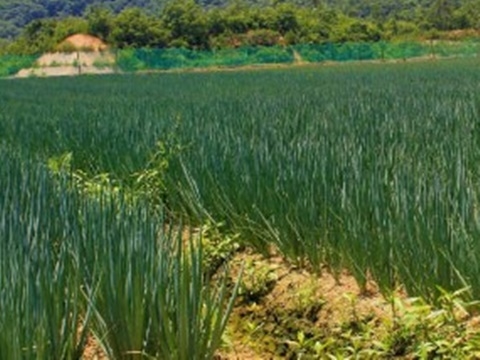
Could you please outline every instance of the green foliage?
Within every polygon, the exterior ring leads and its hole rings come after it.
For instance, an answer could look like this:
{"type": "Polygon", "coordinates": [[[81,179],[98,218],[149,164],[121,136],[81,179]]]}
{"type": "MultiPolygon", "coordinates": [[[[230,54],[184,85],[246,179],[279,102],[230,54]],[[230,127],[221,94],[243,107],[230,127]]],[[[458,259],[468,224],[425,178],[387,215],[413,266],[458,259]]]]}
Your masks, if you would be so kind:
{"type": "Polygon", "coordinates": [[[0,55],[0,77],[10,76],[16,74],[20,70],[24,68],[28,68],[33,66],[33,65],[36,60],[36,56],[9,55],[0,55]]]}
{"type": "Polygon", "coordinates": [[[50,19],[42,20],[36,20],[28,24],[20,36],[13,42],[9,45],[8,50],[10,53],[25,54],[32,54],[36,55],[48,51],[55,51],[58,45],[67,37],[76,33],[86,33],[88,26],[86,21],[81,18],[69,17],[59,21],[50,19]]]}
{"type": "Polygon", "coordinates": [[[208,220],[201,228],[199,234],[203,249],[203,255],[204,259],[203,261],[207,276],[212,276],[217,272],[219,268],[228,262],[234,254],[240,247],[237,234],[232,235],[226,234],[223,230],[225,224],[215,224],[208,220]]]}
{"type": "Polygon", "coordinates": [[[347,267],[362,285],[370,275],[386,294],[402,282],[410,294],[433,299],[439,294],[436,285],[451,291],[471,284],[473,297],[479,296],[478,260],[476,194],[477,133],[471,130],[476,121],[477,87],[478,82],[477,59],[389,65],[351,65],[283,70],[200,74],[125,75],[102,78],[56,79],[46,83],[37,78],[9,84],[0,94],[0,127],[3,142],[20,153],[47,161],[50,157],[72,152],[72,172],[83,171],[92,182],[133,190],[138,179],[147,179],[140,188],[154,198],[165,192],[169,212],[198,226],[207,220],[224,223],[226,233],[236,234],[264,252],[274,245],[294,263],[311,265],[318,269],[326,263],[333,272],[347,267]],[[155,147],[160,138],[172,150],[166,174],[162,148],[155,147]],[[175,150],[174,144],[183,144],[182,151],[175,150]],[[167,140],[173,131],[175,141],[167,140]]]}
{"type": "Polygon", "coordinates": [[[300,56],[302,60],[309,62],[337,61],[368,60],[388,60],[418,58],[428,56],[436,56],[443,57],[454,56],[463,57],[474,56],[478,51],[478,44],[470,41],[458,42],[454,43],[446,41],[438,41],[434,44],[417,42],[387,42],[365,43],[366,42],[337,44],[331,43],[327,43],[315,45],[296,45],[292,47],[300,56]]]}
{"type": "Polygon", "coordinates": [[[247,303],[256,303],[272,290],[277,280],[277,275],[271,266],[261,261],[257,261],[249,259],[245,264],[242,278],[239,287],[239,295],[242,300],[247,303]]]}
{"type": "Polygon", "coordinates": [[[255,46],[273,46],[279,43],[280,35],[279,33],[273,30],[265,29],[254,30],[247,33],[245,37],[245,41],[246,45],[255,46]]]}
{"type": "Polygon", "coordinates": [[[132,47],[136,48],[152,46],[158,47],[162,47],[166,45],[166,40],[167,36],[165,32],[161,27],[160,22],[153,17],[147,15],[138,8],[130,8],[123,11],[113,20],[112,29],[110,34],[110,38],[114,46],[119,48],[132,47]]]}
{"type": "Polygon", "coordinates": [[[78,189],[79,175],[71,174],[72,153],[52,158],[48,162],[48,170],[38,163],[1,147],[0,152],[2,166],[0,173],[0,201],[4,210],[0,214],[0,284],[3,290],[0,294],[0,331],[1,356],[10,359],[81,359],[89,332],[93,334],[108,356],[113,359],[134,359],[141,355],[164,359],[212,359],[219,345],[237,290],[227,291],[226,281],[221,278],[214,284],[205,276],[202,245],[181,237],[181,233],[165,230],[165,223],[160,213],[141,201],[132,202],[126,189],[118,188],[113,195],[105,181],[96,180],[96,189],[86,188],[78,189]]]}
{"type": "MultiPolygon", "coordinates": [[[[239,321],[236,334],[242,343],[257,348],[264,357],[275,356],[286,358],[331,359],[340,359],[363,358],[368,359],[387,358],[430,359],[435,358],[476,359],[480,350],[476,325],[474,304],[466,303],[462,298],[463,290],[452,293],[446,293],[438,298],[439,306],[433,306],[418,298],[394,298],[395,310],[393,319],[391,314],[379,316],[372,313],[359,315],[365,305],[360,305],[355,296],[352,297],[352,316],[346,316],[341,309],[334,309],[332,314],[332,305],[314,297],[308,302],[313,308],[314,317],[309,318],[302,313],[303,304],[282,300],[281,307],[276,303],[272,305],[265,301],[242,308],[239,318],[231,319],[239,321]],[[454,317],[449,316],[452,302],[456,304],[454,317]],[[445,296],[450,300],[446,303],[442,300],[445,296]],[[323,318],[320,326],[317,317],[323,318]]],[[[283,292],[291,292],[292,297],[296,296],[296,288],[288,288],[283,292]]],[[[311,285],[306,284],[307,291],[311,291],[311,285]]],[[[332,303],[338,300],[332,298],[332,303]]]]}
{"type": "Polygon", "coordinates": [[[8,48],[9,42],[7,40],[1,39],[0,40],[0,56],[6,55],[8,48]]]}
{"type": "Polygon", "coordinates": [[[3,290],[0,295],[0,305],[2,309],[0,316],[0,356],[11,359],[36,359],[59,358],[80,359],[86,339],[86,330],[90,317],[90,311],[81,294],[82,279],[76,271],[77,265],[72,254],[72,245],[69,241],[65,225],[72,213],[71,202],[65,199],[73,200],[67,191],[58,190],[50,180],[46,171],[37,164],[8,153],[1,148],[0,153],[2,164],[0,180],[2,190],[0,196],[3,210],[0,215],[1,262],[0,283],[3,290]],[[15,211],[6,210],[19,206],[15,211]]]}
{"type": "Polygon", "coordinates": [[[98,37],[105,41],[109,40],[110,36],[113,26],[114,17],[113,13],[109,10],[105,8],[99,7],[90,7],[85,15],[88,26],[88,33],[98,37]]]}
{"type": "MultiPolygon", "coordinates": [[[[87,334],[91,332],[110,358],[137,358],[141,355],[164,359],[211,359],[219,345],[237,290],[227,285],[225,277],[220,272],[214,283],[209,280],[210,264],[204,259],[202,242],[182,237],[182,233],[167,229],[162,198],[165,194],[164,179],[172,156],[178,156],[180,148],[171,130],[162,132],[162,141],[154,142],[153,150],[146,150],[145,163],[134,171],[126,171],[123,178],[110,167],[103,167],[88,155],[83,163],[79,149],[85,150],[86,142],[78,148],[71,142],[41,140],[45,150],[35,153],[34,130],[19,148],[5,137],[0,149],[2,167],[0,171],[0,201],[5,211],[0,212],[1,283],[0,306],[5,310],[0,317],[0,355],[10,359],[81,359],[87,334]],[[61,148],[62,143],[68,146],[69,152],[61,148]],[[19,205],[19,211],[9,211],[19,205]],[[24,319],[19,327],[18,318],[24,319]]],[[[14,120],[22,133],[22,121],[2,112],[2,131],[9,127],[7,118],[14,120]]],[[[1,96],[3,109],[15,107],[16,96],[1,96]]],[[[124,124],[120,124],[118,134],[123,134],[124,124]]],[[[54,131],[49,134],[54,137],[61,133],[54,131]]]]}
{"type": "Polygon", "coordinates": [[[176,42],[169,45],[177,48],[179,44],[192,48],[198,48],[203,49],[208,48],[208,31],[206,15],[200,6],[196,4],[194,0],[183,0],[179,1],[173,1],[168,4],[163,11],[161,17],[166,30],[171,34],[171,39],[176,42]]]}
{"type": "Polygon", "coordinates": [[[289,63],[293,62],[293,53],[291,49],[278,47],[244,47],[237,49],[227,49],[215,51],[194,51],[182,48],[178,49],[127,49],[117,52],[117,66],[122,70],[128,72],[151,69],[158,69],[162,70],[184,68],[191,68],[219,66],[236,66],[257,64],[280,63],[289,63]]]}
{"type": "MultiPolygon", "coordinates": [[[[479,295],[478,162],[477,106],[479,102],[477,58],[461,60],[389,65],[352,65],[281,70],[198,74],[127,75],[93,78],[12,81],[0,90],[0,150],[0,258],[1,306],[0,353],[10,359],[24,358],[18,349],[40,349],[43,358],[75,358],[85,339],[76,332],[82,322],[99,337],[109,354],[146,354],[159,357],[191,358],[195,354],[211,354],[218,344],[229,310],[226,283],[217,288],[208,281],[209,270],[202,264],[228,258],[230,239],[218,236],[215,224],[203,229],[205,242],[188,244],[166,219],[187,219],[192,225],[222,222],[222,231],[267,252],[273,245],[292,262],[319,270],[325,265],[337,272],[347,268],[364,287],[367,278],[373,278],[387,295],[401,283],[409,293],[438,303],[439,311],[419,307],[412,316],[393,302],[395,311],[409,315],[396,318],[389,336],[367,349],[370,356],[384,357],[403,353],[460,358],[478,350],[478,337],[458,322],[479,295]],[[169,213],[160,205],[151,206],[150,197],[157,199],[165,194],[169,213]],[[469,292],[450,293],[470,285],[469,292]],[[36,320],[18,325],[18,318],[36,320]]],[[[368,329],[370,320],[352,315],[352,321],[334,334],[345,347],[335,348],[331,338],[307,332],[311,324],[296,320],[283,344],[291,354],[367,356],[360,348],[369,338],[358,338],[358,330],[368,329]]],[[[249,300],[264,296],[277,279],[270,268],[247,262],[245,279],[238,288],[249,300]]],[[[314,302],[313,288],[301,289],[296,307],[302,314],[312,314],[323,304],[314,302]]],[[[256,333],[261,330],[261,323],[251,322],[256,333]]],[[[352,45],[347,43],[341,48],[348,54],[352,45]]]]}
{"type": "MultiPolygon", "coordinates": [[[[448,37],[453,29],[470,29],[477,38],[479,0],[464,0],[458,3],[447,0],[426,1],[415,6],[407,0],[394,4],[389,0],[383,0],[379,3],[368,0],[362,0],[359,4],[346,0],[339,2],[312,2],[292,1],[267,3],[233,1],[218,7],[192,0],[182,0],[155,3],[130,1],[117,5],[113,2],[93,1],[88,8],[84,2],[80,2],[74,10],[69,2],[55,2],[66,11],[39,11],[38,15],[25,22],[21,33],[9,48],[9,52],[34,54],[54,49],[57,44],[67,36],[74,33],[88,33],[98,36],[115,48],[168,47],[202,50],[217,48],[265,45],[340,43],[349,42],[375,42],[388,39],[405,40],[428,38],[431,33],[448,37]]],[[[8,25],[13,16],[6,16],[3,37],[12,39],[11,33],[17,33],[8,25]]],[[[455,36],[464,37],[460,31],[455,36]]]]}
{"type": "Polygon", "coordinates": [[[110,358],[120,358],[135,359],[140,356],[161,359],[212,359],[218,346],[234,301],[227,291],[225,279],[214,285],[204,277],[202,248],[200,243],[188,242],[186,246],[179,232],[162,233],[161,227],[155,226],[155,218],[149,216],[147,210],[131,209],[120,205],[119,209],[111,208],[112,213],[103,215],[113,220],[108,233],[103,235],[104,246],[97,246],[94,251],[90,250],[88,260],[95,264],[102,264],[91,272],[99,276],[88,290],[91,295],[94,314],[92,321],[92,330],[110,358]]]}
{"type": "Polygon", "coordinates": [[[420,298],[411,298],[406,302],[394,298],[395,316],[391,331],[383,341],[377,343],[379,351],[384,351],[387,356],[404,356],[412,353],[416,358],[425,359],[436,357],[450,358],[473,359],[478,355],[478,338],[474,330],[468,325],[468,321],[479,302],[464,301],[469,292],[467,288],[450,293],[442,289],[439,296],[436,300],[438,307],[430,305],[420,298]]]}
{"type": "Polygon", "coordinates": [[[59,43],[71,35],[76,34],[84,34],[88,32],[88,25],[86,20],[82,18],[74,17],[67,17],[55,23],[55,28],[53,36],[53,40],[55,45],[59,43]]]}
{"type": "Polygon", "coordinates": [[[191,90],[199,103],[207,102],[208,107],[191,105],[191,112],[200,111],[201,126],[192,118],[189,128],[184,134],[195,149],[182,154],[181,161],[170,166],[170,185],[176,187],[170,202],[188,208],[187,214],[204,214],[223,221],[260,249],[273,242],[288,258],[301,264],[306,259],[317,268],[325,261],[337,269],[347,266],[362,284],[370,273],[386,293],[400,281],[413,294],[435,296],[435,284],[451,289],[477,283],[471,255],[476,253],[474,210],[476,195],[472,192],[476,171],[468,165],[476,162],[474,134],[465,135],[475,118],[474,105],[478,99],[470,92],[476,81],[473,70],[477,61],[473,59],[455,70],[450,63],[378,67],[337,67],[329,69],[262,73],[242,73],[242,79],[237,75],[205,75],[204,85],[219,92],[216,99],[209,90],[209,98],[199,97],[200,87],[191,90]],[[457,76],[473,81],[446,88],[444,82],[457,76]],[[235,83],[230,93],[224,86],[209,83],[224,77],[235,83]]]}
{"type": "Polygon", "coordinates": [[[48,158],[47,163],[48,168],[56,178],[62,178],[66,173],[70,175],[72,189],[81,195],[94,200],[103,197],[107,197],[112,200],[116,200],[120,199],[127,204],[137,204],[140,202],[148,203],[149,207],[154,210],[163,211],[167,205],[167,195],[166,180],[169,164],[173,157],[178,156],[183,148],[176,142],[171,134],[166,140],[157,142],[156,146],[144,168],[135,172],[129,176],[129,181],[122,180],[107,172],[95,174],[90,174],[81,169],[73,169],[73,153],[69,152],[61,155],[48,158]]]}

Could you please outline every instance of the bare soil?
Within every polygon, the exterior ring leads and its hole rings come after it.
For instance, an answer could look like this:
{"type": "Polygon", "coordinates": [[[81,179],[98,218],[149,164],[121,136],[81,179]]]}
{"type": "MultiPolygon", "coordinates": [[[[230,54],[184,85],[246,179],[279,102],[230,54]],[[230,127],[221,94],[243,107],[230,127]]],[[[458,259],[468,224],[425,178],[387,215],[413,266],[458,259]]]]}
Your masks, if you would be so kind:
{"type": "MultiPolygon", "coordinates": [[[[374,284],[369,282],[366,291],[361,291],[354,278],[347,273],[342,273],[338,279],[326,271],[318,275],[291,265],[279,256],[266,258],[250,250],[246,250],[236,254],[229,263],[232,284],[236,280],[242,267],[244,268],[243,277],[247,288],[249,282],[259,282],[258,293],[249,294],[250,298],[240,290],[240,294],[227,329],[224,347],[218,352],[218,358],[226,360],[252,360],[283,359],[288,348],[289,338],[295,339],[296,331],[308,331],[312,328],[323,329],[327,331],[340,328],[342,324],[357,319],[371,318],[378,322],[379,331],[384,318],[391,317],[390,305],[382,296],[374,284]]],[[[106,360],[107,358],[94,339],[90,337],[83,358],[87,360],[106,360]]]]}
{"type": "Polygon", "coordinates": [[[59,48],[66,47],[72,47],[78,50],[83,50],[87,49],[91,51],[103,51],[108,48],[107,44],[100,39],[94,36],[86,34],[75,34],[68,37],[62,42],[58,46],[59,48]]]}
{"type": "Polygon", "coordinates": [[[232,314],[226,337],[228,344],[220,351],[219,358],[227,360],[254,359],[258,360],[296,358],[291,350],[300,331],[310,337],[314,334],[335,334],[347,325],[357,322],[367,322],[378,332],[387,332],[385,319],[392,318],[391,304],[382,296],[373,282],[369,282],[365,290],[360,289],[355,279],[345,271],[337,277],[325,270],[318,274],[291,265],[279,256],[274,256],[268,259],[247,250],[246,252],[237,254],[231,262],[232,280],[236,277],[242,264],[246,267],[243,276],[248,283],[250,276],[263,273],[268,269],[272,280],[270,284],[266,284],[267,290],[257,298],[246,299],[240,294],[238,303],[232,314]]]}

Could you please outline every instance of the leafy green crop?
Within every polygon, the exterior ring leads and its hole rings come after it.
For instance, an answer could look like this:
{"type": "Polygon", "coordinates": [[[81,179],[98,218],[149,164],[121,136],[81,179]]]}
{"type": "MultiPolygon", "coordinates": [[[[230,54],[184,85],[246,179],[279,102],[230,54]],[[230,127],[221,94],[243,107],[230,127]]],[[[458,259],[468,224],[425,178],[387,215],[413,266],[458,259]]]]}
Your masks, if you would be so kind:
{"type": "MultiPolygon", "coordinates": [[[[16,245],[14,233],[25,239],[40,236],[59,254],[43,263],[54,268],[74,269],[70,284],[89,282],[81,297],[73,289],[70,296],[83,299],[78,313],[89,314],[88,320],[104,340],[105,350],[115,358],[128,350],[164,357],[166,349],[152,345],[151,335],[168,345],[168,353],[183,359],[187,354],[173,351],[181,343],[191,352],[196,345],[210,354],[216,342],[198,338],[202,333],[217,339],[221,331],[206,330],[220,319],[191,300],[196,299],[218,310],[226,295],[204,283],[198,270],[202,256],[194,250],[179,253],[174,234],[164,234],[164,218],[179,223],[184,220],[196,225],[223,223],[223,229],[267,253],[273,245],[291,261],[321,270],[324,265],[337,274],[346,267],[362,285],[371,277],[387,293],[402,284],[410,295],[438,299],[439,288],[451,291],[470,286],[469,296],[480,297],[479,189],[480,135],[477,124],[480,111],[480,82],[477,59],[392,65],[361,64],[282,70],[218,73],[107,76],[69,79],[24,79],[0,88],[0,140],[7,152],[37,164],[70,154],[69,167],[72,176],[82,174],[81,183],[100,188],[94,199],[70,188],[56,190],[58,178],[50,190],[35,178],[38,165],[21,165],[26,179],[2,166],[0,200],[12,197],[1,209],[17,209],[21,200],[31,205],[19,219],[32,225],[16,224],[4,210],[0,223],[16,245]],[[164,336],[162,328],[176,329],[172,323],[195,332],[164,336]],[[101,196],[112,185],[123,195],[108,199],[101,196]],[[173,311],[165,318],[155,311],[167,311],[173,303],[189,311],[173,311]],[[133,190],[140,194],[137,201],[127,201],[133,190]],[[56,202],[44,201],[50,193],[58,194],[56,202]],[[178,250],[163,252],[165,243],[178,250]],[[163,284],[173,292],[163,294],[163,284]],[[73,242],[65,250],[64,239],[73,242]]],[[[47,266],[34,274],[51,271],[47,266]]]]}
{"type": "MultiPolygon", "coordinates": [[[[21,157],[0,147],[0,287],[0,358],[5,359],[81,359],[89,333],[93,335],[110,359],[137,358],[141,355],[162,359],[211,359],[219,345],[233,302],[236,289],[227,289],[225,280],[214,285],[205,277],[201,242],[181,238],[181,232],[166,231],[164,218],[157,207],[152,207],[138,199],[134,201],[119,189],[114,196],[104,184],[92,194],[76,187],[74,178],[66,171],[54,173],[42,164],[21,157]]],[[[67,154],[57,161],[63,165],[70,160],[67,154]]]]}

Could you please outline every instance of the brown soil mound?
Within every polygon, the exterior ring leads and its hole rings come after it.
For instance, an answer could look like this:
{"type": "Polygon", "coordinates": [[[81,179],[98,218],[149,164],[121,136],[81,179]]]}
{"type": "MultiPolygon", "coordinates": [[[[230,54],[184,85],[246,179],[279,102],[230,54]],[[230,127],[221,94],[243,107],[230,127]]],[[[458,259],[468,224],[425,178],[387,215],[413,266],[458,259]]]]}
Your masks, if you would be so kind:
{"type": "Polygon", "coordinates": [[[70,36],[63,41],[59,44],[59,48],[71,47],[77,50],[85,50],[87,49],[91,51],[102,51],[107,49],[107,44],[100,39],[96,37],[86,34],[77,34],[70,36]]]}

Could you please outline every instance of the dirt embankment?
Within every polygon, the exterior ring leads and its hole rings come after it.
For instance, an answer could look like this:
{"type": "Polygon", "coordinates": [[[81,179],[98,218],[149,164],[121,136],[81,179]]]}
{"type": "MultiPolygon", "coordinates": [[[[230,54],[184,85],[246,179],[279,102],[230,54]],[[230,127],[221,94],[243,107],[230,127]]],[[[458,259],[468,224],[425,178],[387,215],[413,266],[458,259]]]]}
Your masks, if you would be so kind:
{"type": "Polygon", "coordinates": [[[63,52],[47,53],[38,59],[33,68],[21,70],[16,76],[20,78],[36,76],[42,77],[45,76],[71,76],[83,74],[107,74],[114,73],[114,65],[115,61],[114,56],[111,52],[105,51],[78,51],[69,53],[63,52]]]}
{"type": "Polygon", "coordinates": [[[82,74],[108,74],[114,72],[115,57],[108,49],[108,45],[100,39],[87,34],[73,34],[57,45],[55,52],[45,54],[38,59],[32,68],[21,70],[15,77],[47,76],[72,76],[82,74]]]}

